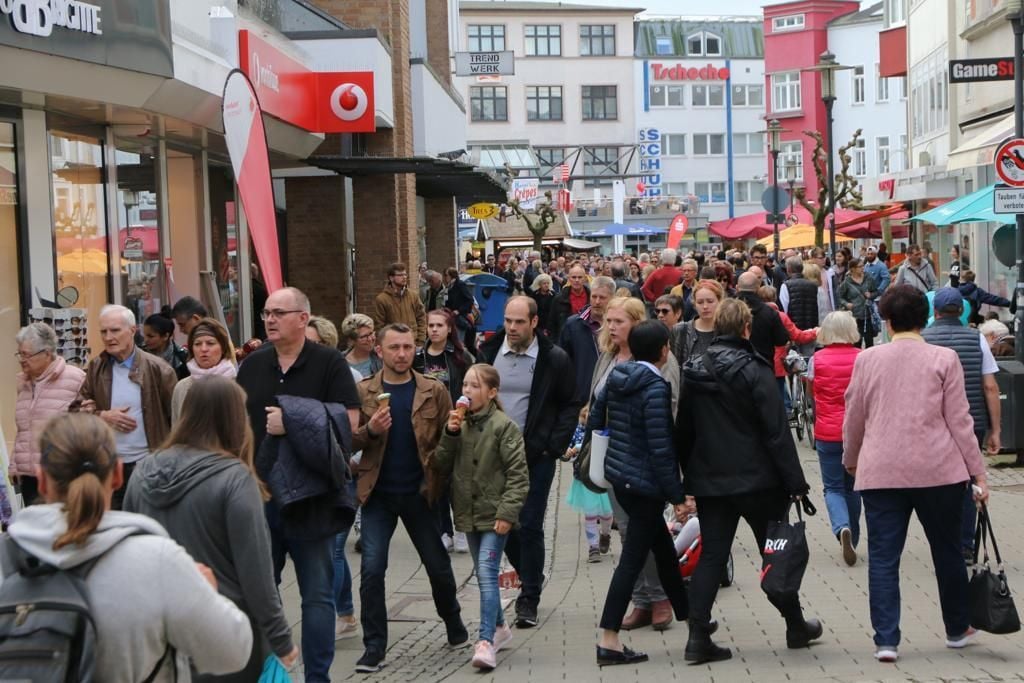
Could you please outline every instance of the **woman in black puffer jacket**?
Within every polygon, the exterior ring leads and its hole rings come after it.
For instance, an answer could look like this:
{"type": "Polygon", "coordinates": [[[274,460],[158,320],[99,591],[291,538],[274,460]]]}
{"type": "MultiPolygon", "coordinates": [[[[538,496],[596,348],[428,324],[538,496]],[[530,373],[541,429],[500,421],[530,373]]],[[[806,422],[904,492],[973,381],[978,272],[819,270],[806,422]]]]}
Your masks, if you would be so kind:
{"type": "MultiPolygon", "coordinates": [[[[727,299],[720,304],[714,316],[715,339],[707,352],[685,363],[683,373],[684,396],[677,421],[680,466],[683,470],[686,494],[695,496],[701,527],[703,549],[690,583],[692,602],[685,660],[697,662],[717,661],[731,658],[731,651],[712,643],[710,613],[731,549],[739,519],[743,517],[753,532],[760,548],[764,548],[769,521],[784,519],[792,496],[805,495],[809,488],[804,478],[776,382],[772,363],[755,352],[749,340],[752,317],[749,307],[740,299],[727,299]]],[[[804,647],[823,633],[818,620],[804,620],[798,597],[775,605],[786,619],[788,648],[804,647]]]]}
{"type": "Polygon", "coordinates": [[[598,665],[629,664],[648,660],[647,655],[622,646],[618,635],[635,583],[649,554],[653,552],[661,582],[678,620],[687,619],[687,598],[678,569],[674,545],[662,516],[666,500],[683,510],[684,496],[673,448],[672,432],[671,391],[660,370],[669,358],[669,330],[659,321],[648,320],[637,324],[629,331],[628,344],[634,360],[615,367],[592,404],[587,426],[588,432],[610,428],[610,442],[605,462],[605,477],[614,489],[615,496],[630,518],[620,558],[609,587],[600,623],[602,633],[597,649],[598,665]]]}

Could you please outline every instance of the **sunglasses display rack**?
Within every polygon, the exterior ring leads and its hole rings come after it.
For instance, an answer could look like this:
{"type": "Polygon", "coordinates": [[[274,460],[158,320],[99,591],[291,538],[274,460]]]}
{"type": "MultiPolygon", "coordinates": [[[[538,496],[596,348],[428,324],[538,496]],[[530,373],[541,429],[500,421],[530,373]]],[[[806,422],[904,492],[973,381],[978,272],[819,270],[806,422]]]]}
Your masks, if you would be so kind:
{"type": "Polygon", "coordinates": [[[86,309],[78,308],[33,308],[29,311],[31,322],[42,322],[50,326],[55,330],[58,341],[57,354],[64,358],[66,362],[81,367],[86,366],[91,358],[91,350],[88,344],[88,333],[86,309]]]}

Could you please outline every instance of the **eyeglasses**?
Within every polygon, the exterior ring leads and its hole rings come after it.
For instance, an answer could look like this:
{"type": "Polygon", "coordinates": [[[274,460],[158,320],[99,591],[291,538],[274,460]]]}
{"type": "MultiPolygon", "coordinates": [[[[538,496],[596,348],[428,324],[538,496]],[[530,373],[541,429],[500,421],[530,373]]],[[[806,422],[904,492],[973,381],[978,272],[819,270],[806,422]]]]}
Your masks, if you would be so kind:
{"type": "Polygon", "coordinates": [[[260,312],[260,316],[263,321],[273,318],[278,320],[288,314],[304,312],[298,309],[292,310],[273,309],[273,310],[264,309],[260,312]]]}
{"type": "Polygon", "coordinates": [[[360,341],[372,340],[375,336],[374,332],[358,335],[357,339],[360,341]]]}
{"type": "Polygon", "coordinates": [[[27,360],[31,358],[46,352],[46,349],[43,349],[30,354],[24,354],[20,352],[15,352],[14,355],[17,359],[22,360],[27,360]]]}
{"type": "Polygon", "coordinates": [[[660,316],[661,315],[669,315],[673,312],[671,308],[657,308],[656,310],[656,314],[660,316]]]}

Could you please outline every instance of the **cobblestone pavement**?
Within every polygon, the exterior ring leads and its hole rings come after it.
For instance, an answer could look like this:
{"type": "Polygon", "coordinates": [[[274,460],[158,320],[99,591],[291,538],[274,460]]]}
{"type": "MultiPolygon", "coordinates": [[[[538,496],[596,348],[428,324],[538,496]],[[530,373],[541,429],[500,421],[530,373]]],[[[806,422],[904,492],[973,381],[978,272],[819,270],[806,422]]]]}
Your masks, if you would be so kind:
{"type": "MultiPolygon", "coordinates": [[[[483,675],[469,665],[471,649],[448,650],[444,628],[434,611],[427,580],[407,535],[399,530],[392,544],[387,586],[390,621],[387,667],[366,679],[376,681],[566,681],[583,675],[589,681],[683,680],[769,683],[775,681],[1024,681],[1024,634],[1005,636],[981,634],[974,644],[961,651],[946,650],[930,556],[919,524],[912,523],[902,567],[902,640],[899,663],[887,666],[874,661],[867,596],[867,564],[864,550],[856,567],[846,567],[828,524],[815,454],[805,444],[800,453],[819,513],[807,523],[812,558],[802,587],[806,615],[822,618],[826,629],[820,643],[800,652],[785,649],[784,622],[762,595],[756,578],[760,565],[752,536],[742,524],[734,549],[735,585],[720,591],[714,612],[721,625],[715,640],[734,649],[732,661],[691,667],[681,660],[687,629],[683,622],[660,634],[648,629],[623,634],[623,642],[650,655],[650,661],[635,667],[598,668],[594,661],[596,626],[619,548],[615,533],[611,552],[601,563],[588,564],[582,519],[563,503],[571,480],[571,468],[561,466],[550,499],[547,523],[547,582],[540,605],[540,626],[529,630],[515,630],[511,646],[499,654],[497,670],[483,675]]],[[[1012,588],[1024,591],[1024,470],[990,467],[992,515],[1012,588]]],[[[474,641],[478,615],[478,598],[469,555],[452,555],[465,620],[474,641]]],[[[359,636],[338,642],[332,676],[334,682],[362,678],[353,668],[363,649],[359,636]]],[[[299,594],[290,573],[282,586],[286,609],[297,636],[301,636],[299,594]]],[[[357,616],[359,557],[349,545],[349,557],[356,575],[357,616]]],[[[515,591],[502,591],[506,604],[511,604],[515,591]]]]}

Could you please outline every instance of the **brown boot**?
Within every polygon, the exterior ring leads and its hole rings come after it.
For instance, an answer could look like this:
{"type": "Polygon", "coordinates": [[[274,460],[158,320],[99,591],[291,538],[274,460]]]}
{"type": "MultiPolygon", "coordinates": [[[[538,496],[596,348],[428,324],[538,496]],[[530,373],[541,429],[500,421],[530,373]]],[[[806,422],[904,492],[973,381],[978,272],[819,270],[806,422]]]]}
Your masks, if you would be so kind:
{"type": "Polygon", "coordinates": [[[652,610],[636,607],[634,607],[631,613],[625,617],[620,627],[621,630],[627,631],[651,625],[652,621],[652,610]]]}
{"type": "Polygon", "coordinates": [[[652,613],[651,620],[652,628],[657,631],[663,631],[669,629],[674,619],[673,611],[670,601],[666,600],[656,601],[652,603],[652,613]]]}

